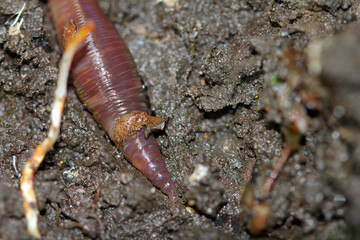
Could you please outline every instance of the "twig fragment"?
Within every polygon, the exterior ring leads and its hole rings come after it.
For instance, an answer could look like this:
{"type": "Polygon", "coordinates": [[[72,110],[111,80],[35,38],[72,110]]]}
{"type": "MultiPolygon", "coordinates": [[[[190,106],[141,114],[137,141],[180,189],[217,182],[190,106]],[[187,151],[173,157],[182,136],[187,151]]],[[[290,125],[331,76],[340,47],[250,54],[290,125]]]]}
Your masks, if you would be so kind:
{"type": "Polygon", "coordinates": [[[39,239],[42,238],[38,229],[38,217],[39,213],[37,203],[35,192],[33,184],[34,180],[34,174],[42,162],[46,154],[54,145],[59,135],[60,130],[61,118],[65,103],[67,91],[67,81],[72,60],[78,46],[83,42],[90,32],[92,32],[95,27],[94,22],[89,21],[83,28],[79,30],[75,36],[68,43],[65,47],[64,53],[60,62],[58,80],[51,112],[51,121],[48,135],[43,142],[36,147],[30,159],[26,162],[22,171],[21,185],[21,189],[23,200],[23,205],[27,222],[27,230],[30,235],[39,239]]]}

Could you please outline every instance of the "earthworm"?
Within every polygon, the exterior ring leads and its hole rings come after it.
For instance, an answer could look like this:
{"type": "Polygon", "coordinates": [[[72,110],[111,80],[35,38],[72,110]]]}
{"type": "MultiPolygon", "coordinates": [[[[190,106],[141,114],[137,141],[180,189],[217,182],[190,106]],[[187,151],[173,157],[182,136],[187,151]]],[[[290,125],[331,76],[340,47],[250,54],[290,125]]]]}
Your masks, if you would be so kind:
{"type": "Polygon", "coordinates": [[[153,135],[146,136],[145,127],[160,129],[164,128],[164,121],[160,118],[148,116],[145,101],[145,96],[135,63],[131,54],[124,41],[120,36],[111,22],[102,11],[95,0],[48,0],[57,32],[59,42],[62,49],[72,34],[76,34],[77,29],[83,27],[87,21],[92,20],[95,24],[95,29],[77,50],[71,68],[71,78],[76,91],[79,97],[93,115],[96,121],[100,124],[128,161],[132,163],[141,173],[151,181],[153,185],[169,196],[172,201],[177,201],[177,196],[174,184],[163,160],[155,139],[153,135]]]}

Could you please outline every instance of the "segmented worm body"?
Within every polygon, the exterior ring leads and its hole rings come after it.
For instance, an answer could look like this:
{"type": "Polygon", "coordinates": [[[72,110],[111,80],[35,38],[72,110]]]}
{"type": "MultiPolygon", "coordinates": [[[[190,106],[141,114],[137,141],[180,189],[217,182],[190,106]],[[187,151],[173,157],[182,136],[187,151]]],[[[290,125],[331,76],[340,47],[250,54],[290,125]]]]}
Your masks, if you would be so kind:
{"type": "Polygon", "coordinates": [[[49,0],[50,7],[57,31],[59,42],[62,47],[66,44],[66,40],[69,34],[81,27],[90,19],[95,22],[95,29],[87,38],[85,42],[77,51],[72,64],[71,78],[77,93],[94,117],[102,126],[112,140],[117,144],[124,155],[133,165],[157,187],[175,201],[177,196],[173,182],[162,158],[155,139],[152,135],[145,137],[145,125],[156,128],[163,128],[163,121],[159,118],[148,116],[145,101],[145,97],[133,58],[124,41],[119,35],[113,25],[101,10],[95,0],[49,0]]]}

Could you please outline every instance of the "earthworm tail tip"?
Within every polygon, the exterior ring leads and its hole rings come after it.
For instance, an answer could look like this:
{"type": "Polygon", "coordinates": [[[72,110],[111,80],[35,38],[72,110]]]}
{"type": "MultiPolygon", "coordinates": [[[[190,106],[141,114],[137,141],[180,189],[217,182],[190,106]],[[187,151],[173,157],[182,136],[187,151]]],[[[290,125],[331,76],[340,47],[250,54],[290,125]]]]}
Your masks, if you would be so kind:
{"type": "Polygon", "coordinates": [[[161,187],[161,191],[165,193],[169,197],[172,202],[176,202],[178,198],[177,194],[175,190],[174,184],[172,182],[168,182],[162,189],[161,187]]]}

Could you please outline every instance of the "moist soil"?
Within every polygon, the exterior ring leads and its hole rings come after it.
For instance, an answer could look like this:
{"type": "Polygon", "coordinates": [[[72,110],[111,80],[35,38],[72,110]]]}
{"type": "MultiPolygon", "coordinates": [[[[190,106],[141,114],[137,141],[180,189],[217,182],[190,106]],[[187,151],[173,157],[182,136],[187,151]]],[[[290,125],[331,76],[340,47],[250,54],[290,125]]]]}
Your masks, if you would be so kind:
{"type": "MultiPolygon", "coordinates": [[[[149,113],[166,119],[166,129],[155,133],[162,154],[176,187],[179,198],[174,204],[124,158],[78,98],[71,83],[62,120],[60,137],[35,175],[34,183],[40,212],[39,227],[43,239],[353,239],[359,238],[360,214],[360,106],[360,48],[359,1],[345,0],[268,1],[252,0],[100,0],[99,4],[126,41],[135,59],[148,99],[149,113]],[[272,172],[283,155],[287,160],[277,177],[272,172]],[[275,176],[270,189],[266,183],[269,176],[275,176]]],[[[22,168],[34,149],[46,136],[61,52],[57,40],[48,5],[45,1],[29,0],[21,17],[23,21],[18,34],[11,33],[10,28],[23,4],[23,0],[0,2],[0,239],[32,239],[27,233],[19,185],[22,168]]]]}

